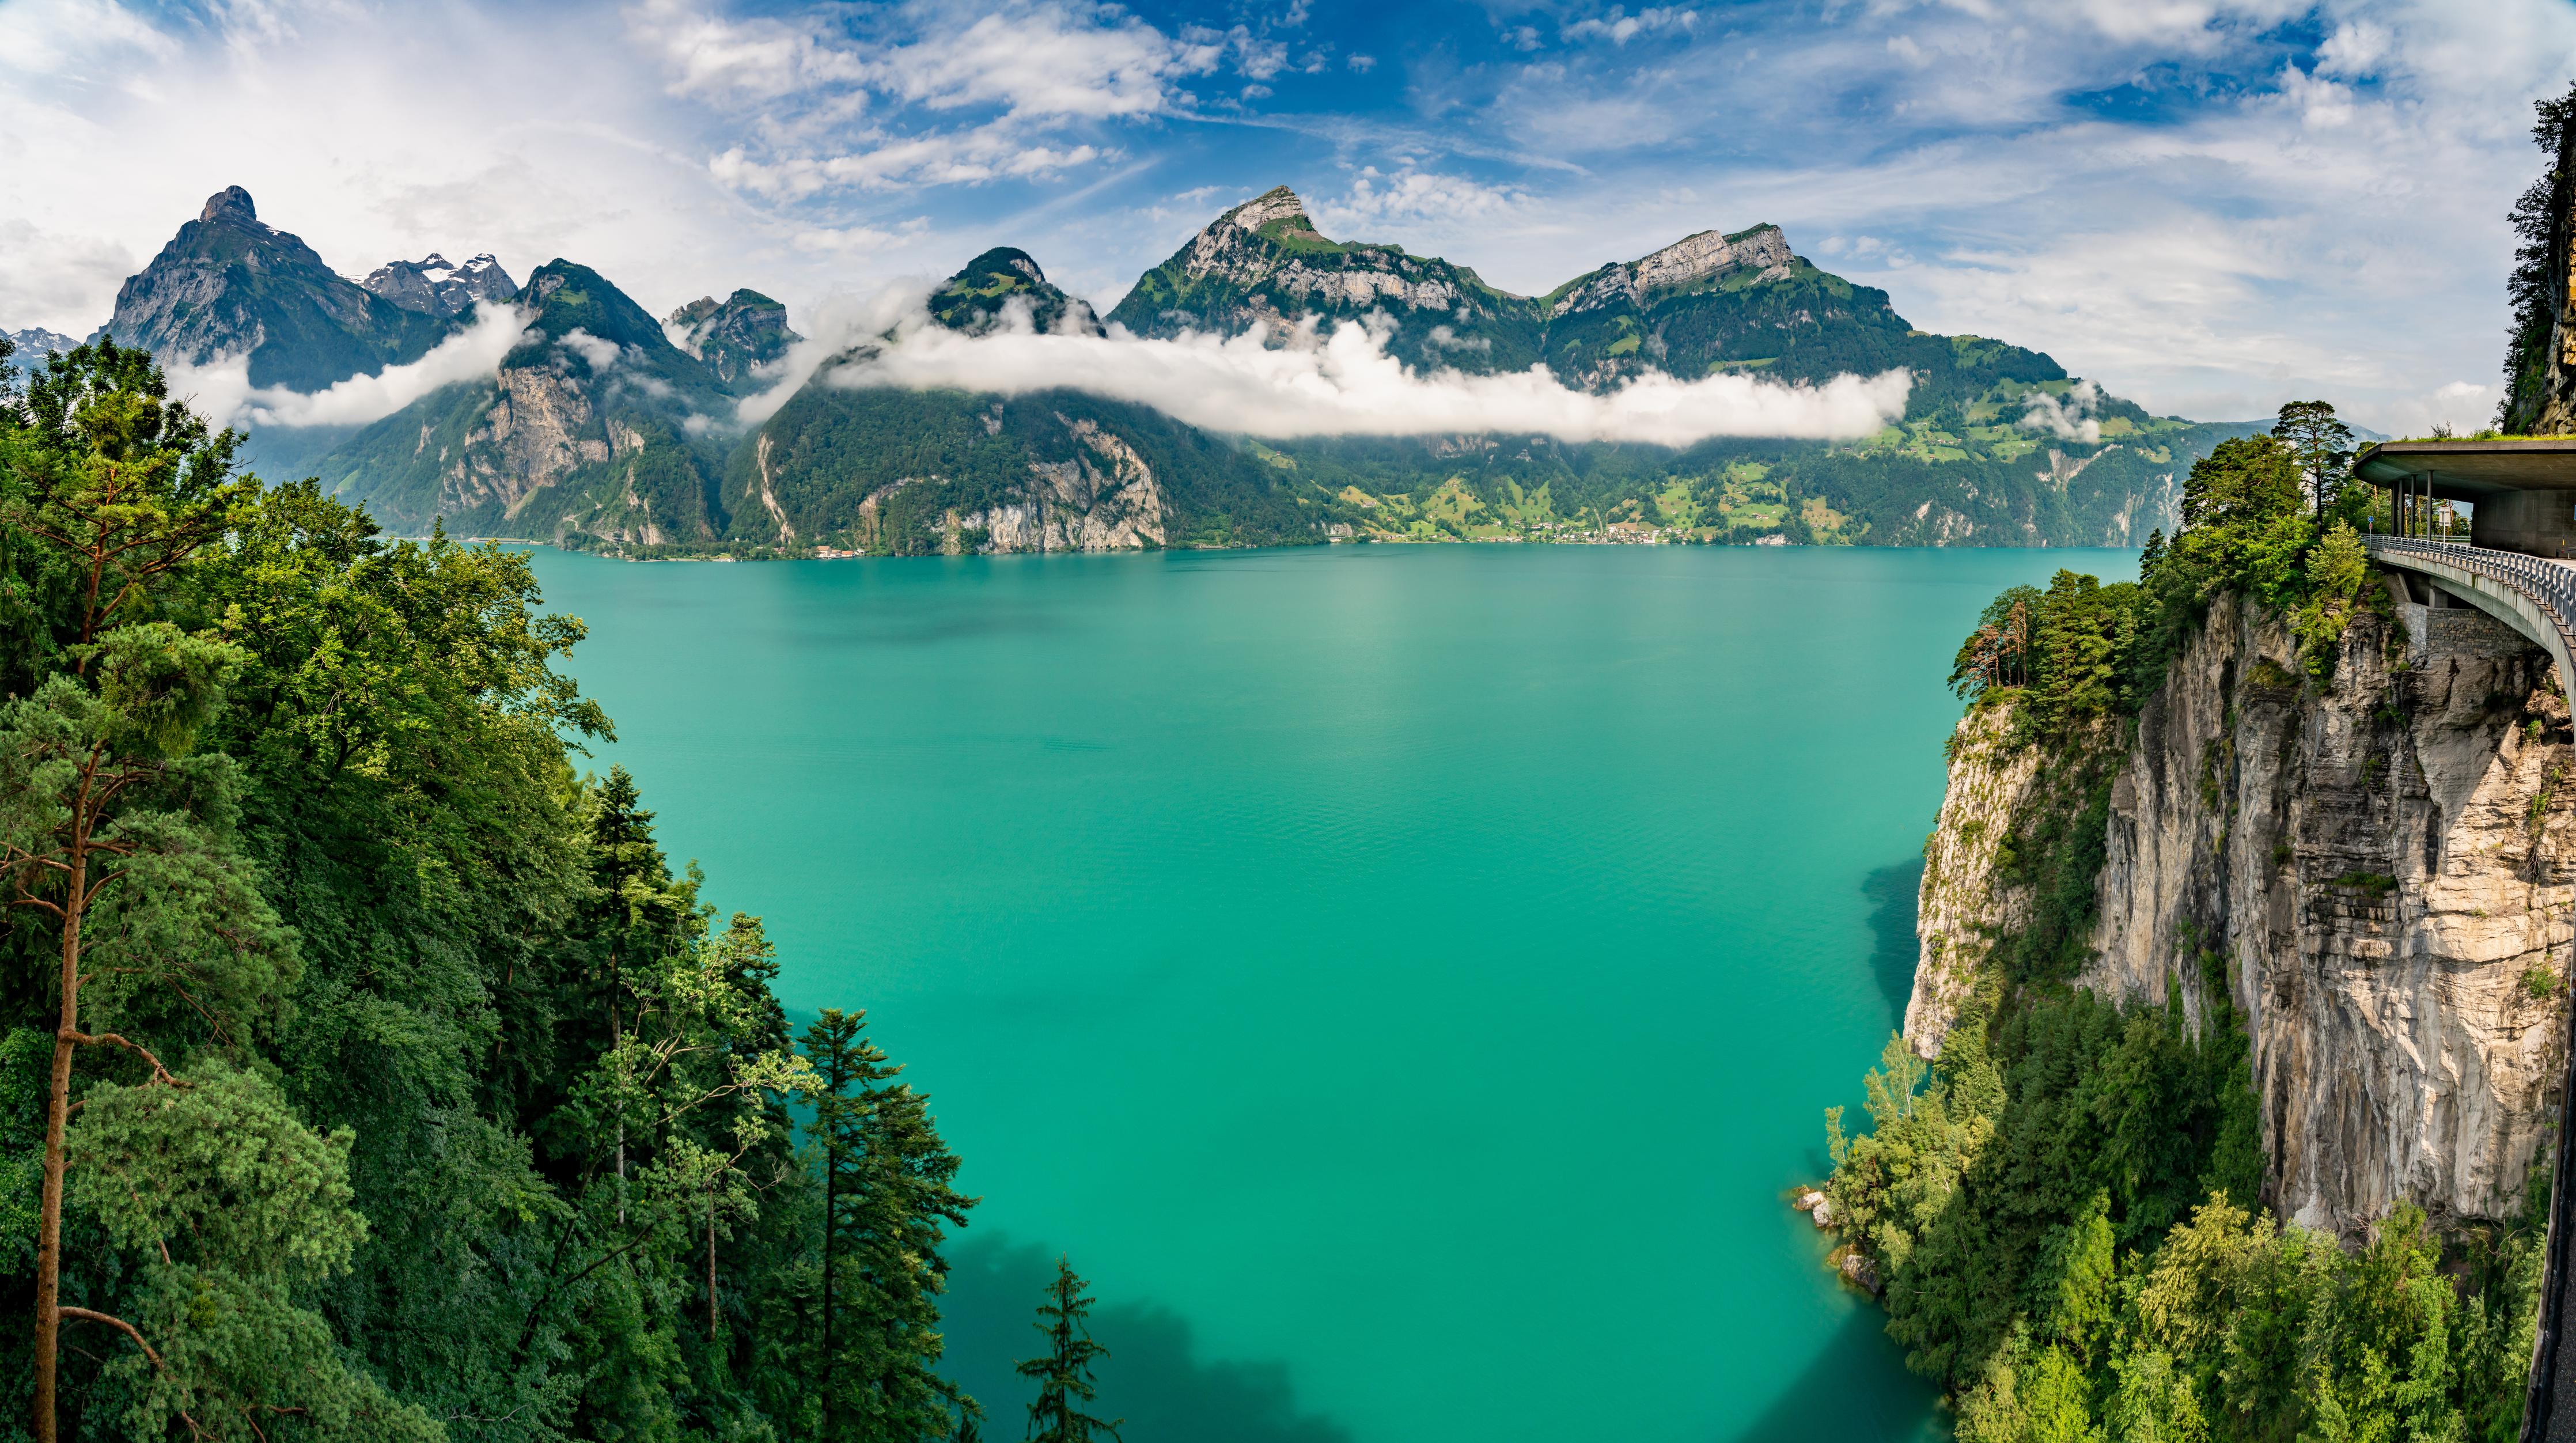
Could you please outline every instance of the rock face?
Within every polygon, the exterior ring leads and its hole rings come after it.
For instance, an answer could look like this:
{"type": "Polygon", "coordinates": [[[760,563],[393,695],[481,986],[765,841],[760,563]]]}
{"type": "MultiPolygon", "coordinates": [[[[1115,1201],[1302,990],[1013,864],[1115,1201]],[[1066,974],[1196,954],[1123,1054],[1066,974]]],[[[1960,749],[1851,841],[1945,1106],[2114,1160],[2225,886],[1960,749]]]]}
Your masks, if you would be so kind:
{"type": "Polygon", "coordinates": [[[960,527],[985,533],[982,550],[1017,552],[1135,550],[1166,545],[1166,499],[1149,465],[1125,439],[1087,419],[1075,419],[1057,416],[1078,443],[1074,456],[1061,461],[1032,461],[1029,468],[1037,483],[1026,499],[961,517],[960,527]]]}
{"type": "Polygon", "coordinates": [[[504,302],[517,297],[518,287],[491,253],[478,254],[461,265],[452,264],[435,252],[418,262],[397,260],[380,267],[359,282],[364,289],[406,310],[449,320],[461,317],[481,301],[504,302]]]}
{"type": "Polygon", "coordinates": [[[1764,225],[1731,236],[1703,231],[1637,261],[1607,265],[1572,284],[1549,310],[1551,319],[1622,302],[1641,305],[1661,294],[1740,272],[1752,272],[1764,280],[1786,279],[1797,259],[1778,226],[1764,225]]]}
{"type": "Polygon", "coordinates": [[[754,368],[774,362],[802,338],[789,327],[784,305],[754,290],[737,289],[723,304],[705,296],[678,309],[665,322],[682,350],[705,364],[725,385],[738,385],[752,379],[754,368]]]}
{"type": "MultiPolygon", "coordinates": [[[[2331,682],[2319,690],[2296,671],[2294,640],[2277,619],[2223,599],[2142,714],[2113,786],[2094,960],[2080,984],[2126,1000],[2178,1000],[2196,1025],[2205,1012],[2200,954],[2216,952],[2250,1036],[2276,1210],[2303,1224],[2352,1236],[2403,1200],[2441,1217],[2502,1217],[2518,1211],[2531,1162],[2553,1128],[2565,1058],[2566,972],[2576,865],[2568,803],[2576,788],[2567,712],[2543,654],[2477,611],[2402,605],[2398,624],[2365,615],[2350,626],[2331,682]]],[[[1963,748],[1926,872],[1916,993],[1906,1026],[1919,1051],[1936,1045],[1956,998],[1958,943],[1985,899],[2009,916],[2015,900],[1976,880],[1992,860],[1965,831],[1986,798],[2009,801],[2015,770],[1963,748]]]]}
{"type": "Polygon", "coordinates": [[[2012,720],[2008,707],[1996,706],[1970,711],[1954,732],[1946,792],[1934,832],[1927,839],[1918,905],[1919,959],[1903,1031],[1920,1057],[1936,1058],[1958,1006],[1974,990],[1976,978],[1998,939],[2026,923],[2032,906],[2028,888],[1996,877],[1997,855],[2010,821],[2031,795],[2041,759],[2034,748],[2010,749],[2004,744],[2012,720]]]}
{"type": "Polygon", "coordinates": [[[167,364],[198,365],[235,355],[247,355],[250,384],[308,391],[419,358],[452,329],[446,318],[408,310],[335,273],[300,238],[260,223],[250,193],[235,185],[209,198],[198,219],[186,223],[149,265],[121,286],[107,332],[121,343],[146,347],[167,364]]]}

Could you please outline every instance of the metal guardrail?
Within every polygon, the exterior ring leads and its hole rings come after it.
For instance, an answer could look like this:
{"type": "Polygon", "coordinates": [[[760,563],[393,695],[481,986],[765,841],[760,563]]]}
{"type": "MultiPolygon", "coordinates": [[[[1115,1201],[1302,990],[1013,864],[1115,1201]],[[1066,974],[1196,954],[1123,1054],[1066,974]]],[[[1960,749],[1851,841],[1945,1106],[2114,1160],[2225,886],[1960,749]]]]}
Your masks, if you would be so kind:
{"type": "MultiPolygon", "coordinates": [[[[2570,1268],[2563,1244],[2570,1236],[2570,1193],[2576,1186],[2570,1155],[2576,1155],[2576,1009],[2570,1009],[2567,1071],[2562,1080],[2561,1116],[2554,1162],[2539,1323],[2520,1436],[2522,1443],[2553,1443],[2576,1439],[2576,1378],[2570,1378],[2571,1407],[2563,1412],[2556,1407],[2556,1388],[2563,1370],[2576,1372],[2576,1351],[2561,1347],[2571,1321],[2566,1312],[2570,1268]]],[[[2466,542],[2372,535],[2365,546],[2374,557],[2404,567],[2411,559],[2493,580],[2519,593],[2553,622],[2569,655],[2576,656],[2576,566],[2518,553],[2474,546],[2466,542]]],[[[2561,678],[2562,686],[2576,685],[2576,678],[2561,678]]]]}
{"type": "Polygon", "coordinates": [[[2543,606],[2562,636],[2576,641],[2576,637],[2576,566],[2520,553],[2476,546],[2464,541],[2372,535],[2366,539],[2366,549],[2374,556],[2392,557],[2417,556],[2502,582],[2543,606]]]}

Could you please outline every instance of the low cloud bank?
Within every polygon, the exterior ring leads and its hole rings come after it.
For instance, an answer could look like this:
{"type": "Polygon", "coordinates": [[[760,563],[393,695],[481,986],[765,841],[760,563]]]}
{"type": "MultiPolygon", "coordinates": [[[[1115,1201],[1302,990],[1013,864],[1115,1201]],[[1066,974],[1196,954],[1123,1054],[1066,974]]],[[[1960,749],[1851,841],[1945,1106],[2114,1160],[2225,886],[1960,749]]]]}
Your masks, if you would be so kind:
{"type": "Polygon", "coordinates": [[[527,317],[508,303],[481,302],[472,323],[411,364],[388,367],[377,375],[351,377],[319,392],[303,393],[280,387],[253,387],[248,380],[247,354],[224,357],[201,366],[172,366],[167,372],[172,395],[184,397],[213,424],[288,428],[361,425],[378,420],[445,386],[495,374],[503,358],[526,332],[527,317]]]}
{"type": "MultiPolygon", "coordinates": [[[[1492,375],[1410,370],[1387,351],[1391,331],[1345,321],[1323,336],[1308,325],[1281,336],[1261,326],[1235,336],[1191,335],[1169,340],[1039,333],[1024,320],[975,338],[907,317],[889,339],[865,344],[829,370],[827,383],[851,388],[956,389],[1012,395],[1065,388],[1148,405],[1205,430],[1270,437],[1484,433],[1546,435],[1569,442],[1614,441],[1680,446],[1725,436],[1845,439],[1871,435],[1902,415],[1911,377],[1901,368],[1871,377],[1845,375],[1815,386],[1724,374],[1686,381],[1652,373],[1601,395],[1566,388],[1543,368],[1492,375]]],[[[755,422],[775,410],[787,385],[803,379],[791,364],[780,389],[743,404],[743,418],[755,422]]]]}
{"type": "Polygon", "coordinates": [[[2096,383],[2088,379],[2075,382],[2062,399],[2035,389],[2024,396],[2025,413],[2019,424],[2024,428],[2045,433],[2059,440],[2092,444],[2101,441],[2100,421],[2089,413],[2097,409],[2102,399],[2102,392],[2096,383]]]}

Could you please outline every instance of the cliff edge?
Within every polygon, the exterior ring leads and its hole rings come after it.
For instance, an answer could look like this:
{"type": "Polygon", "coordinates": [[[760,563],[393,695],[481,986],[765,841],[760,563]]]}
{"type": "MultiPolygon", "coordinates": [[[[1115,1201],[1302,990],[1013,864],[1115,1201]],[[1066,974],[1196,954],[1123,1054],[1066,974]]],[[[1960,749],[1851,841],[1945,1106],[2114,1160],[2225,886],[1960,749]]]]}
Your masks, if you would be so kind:
{"type": "MultiPolygon", "coordinates": [[[[2249,1038],[2274,1210],[2301,1224],[2354,1238],[2402,1202],[2441,1218],[2512,1216],[2560,1106],[2576,866],[2566,800],[2576,788],[2567,708],[2543,654],[2478,611],[2406,604],[2354,618],[2326,683],[2301,673],[2296,640],[2279,614],[2223,595],[2138,715],[2111,773],[2088,963],[2076,984],[2122,1001],[2178,1002],[2196,1028],[2208,1009],[2204,979],[2223,977],[2249,1038]]],[[[1928,842],[1918,924],[1921,952],[1904,1032],[1918,1054],[1932,1057],[1995,944],[2028,914],[2031,887],[1999,863],[2036,782],[2035,749],[2003,746],[2009,710],[1983,706],[1960,721],[1939,826],[1928,842]]]]}

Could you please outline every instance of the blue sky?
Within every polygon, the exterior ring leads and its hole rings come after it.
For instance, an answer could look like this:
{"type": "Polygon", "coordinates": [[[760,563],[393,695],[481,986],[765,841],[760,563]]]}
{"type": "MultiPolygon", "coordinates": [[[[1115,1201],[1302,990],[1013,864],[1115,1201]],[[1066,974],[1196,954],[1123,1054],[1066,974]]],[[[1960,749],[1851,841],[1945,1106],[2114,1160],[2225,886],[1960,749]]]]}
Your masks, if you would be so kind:
{"type": "Polygon", "coordinates": [[[1328,235],[1389,240],[1472,264],[1497,285],[1529,292],[1699,230],[1775,222],[1819,265],[1887,290],[1915,325],[2026,343],[2162,412],[2236,418],[2317,394],[2386,431],[2483,418],[2495,405],[2511,200],[2541,164],[2528,138],[2530,102],[2576,79],[2576,7],[2563,0],[2302,4],[2284,0],[1858,0],[1653,6],[1393,3],[1020,4],[464,3],[262,0],[168,7],[101,0],[0,0],[0,325],[84,331],[106,317],[117,286],[221,185],[250,187],[264,215],[354,275],[396,256],[495,250],[516,275],[558,254],[596,266],[656,311],[743,284],[780,296],[804,320],[950,269],[991,243],[1024,246],[1064,285],[1105,305],[1223,207],[1279,182],[1298,188],[1328,235]]]}

